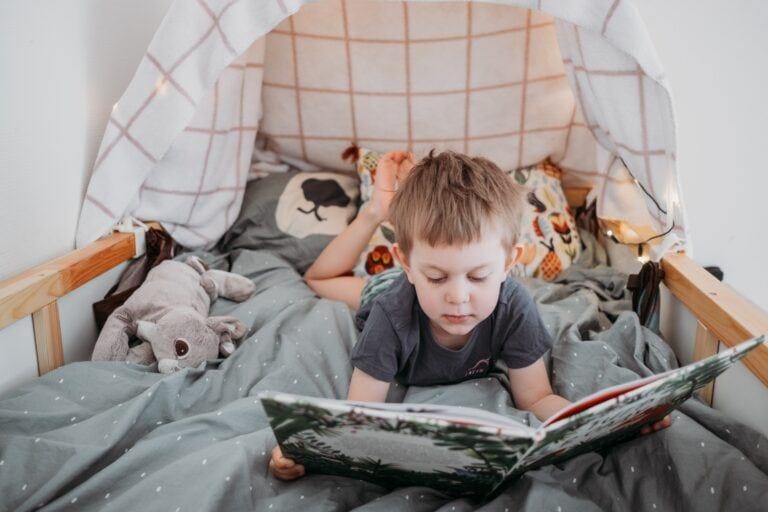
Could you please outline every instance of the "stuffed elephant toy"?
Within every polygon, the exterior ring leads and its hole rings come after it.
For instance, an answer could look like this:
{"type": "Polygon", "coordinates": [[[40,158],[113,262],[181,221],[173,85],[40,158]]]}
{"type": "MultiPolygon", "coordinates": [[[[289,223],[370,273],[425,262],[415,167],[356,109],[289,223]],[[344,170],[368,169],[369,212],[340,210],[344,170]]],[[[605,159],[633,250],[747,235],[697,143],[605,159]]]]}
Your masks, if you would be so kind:
{"type": "Polygon", "coordinates": [[[239,302],[246,300],[253,292],[256,286],[249,279],[233,273],[207,268],[200,258],[192,256],[185,262],[166,260],[151,270],[143,283],[126,301],[109,316],[96,342],[92,356],[93,361],[126,361],[149,364],[157,360],[160,373],[170,373],[186,367],[194,367],[208,359],[230,355],[235,349],[234,341],[244,337],[247,328],[242,322],[231,316],[208,317],[211,302],[220,296],[239,302]],[[141,342],[138,346],[128,347],[131,336],[136,336],[141,342]]]}

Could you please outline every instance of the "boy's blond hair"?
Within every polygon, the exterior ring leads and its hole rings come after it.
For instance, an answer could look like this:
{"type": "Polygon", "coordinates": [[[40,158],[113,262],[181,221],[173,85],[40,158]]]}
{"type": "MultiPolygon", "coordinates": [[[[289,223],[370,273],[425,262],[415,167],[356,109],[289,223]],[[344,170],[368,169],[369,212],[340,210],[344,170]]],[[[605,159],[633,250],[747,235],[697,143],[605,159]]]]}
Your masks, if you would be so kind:
{"type": "Polygon", "coordinates": [[[390,220],[393,225],[400,250],[407,258],[415,240],[423,240],[432,246],[443,245],[462,245],[479,241],[485,228],[494,226],[501,230],[503,247],[510,256],[519,236],[525,191],[491,161],[481,158],[448,151],[435,155],[433,149],[429,155],[414,166],[398,189],[390,206],[390,220]]]}

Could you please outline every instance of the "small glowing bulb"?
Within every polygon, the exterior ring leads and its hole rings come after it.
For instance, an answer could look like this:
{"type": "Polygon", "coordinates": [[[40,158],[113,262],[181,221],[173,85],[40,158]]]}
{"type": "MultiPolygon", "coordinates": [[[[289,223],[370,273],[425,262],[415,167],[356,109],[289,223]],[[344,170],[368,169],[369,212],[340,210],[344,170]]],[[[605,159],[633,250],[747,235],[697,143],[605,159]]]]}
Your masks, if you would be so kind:
{"type": "Polygon", "coordinates": [[[167,83],[165,79],[164,78],[160,78],[156,84],[155,86],[156,90],[159,95],[164,95],[166,92],[167,87],[167,83]]]}
{"type": "Polygon", "coordinates": [[[607,229],[606,234],[608,237],[613,237],[613,233],[612,230],[608,230],[607,229]]]}

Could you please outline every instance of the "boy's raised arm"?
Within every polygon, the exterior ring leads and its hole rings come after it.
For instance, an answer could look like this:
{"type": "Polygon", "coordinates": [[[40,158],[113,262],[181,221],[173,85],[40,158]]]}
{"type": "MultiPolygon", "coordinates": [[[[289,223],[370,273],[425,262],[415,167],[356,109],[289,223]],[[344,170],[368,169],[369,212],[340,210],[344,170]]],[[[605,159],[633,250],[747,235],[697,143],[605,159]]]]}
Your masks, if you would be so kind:
{"type": "Polygon", "coordinates": [[[388,219],[389,209],[400,176],[404,177],[413,165],[413,158],[410,153],[400,152],[390,152],[382,156],[378,164],[374,186],[373,197],[366,207],[362,208],[352,223],[328,244],[304,275],[305,280],[310,288],[322,297],[345,302],[351,309],[358,309],[361,292],[365,284],[365,279],[351,275],[357,262],[380,223],[388,219]]]}

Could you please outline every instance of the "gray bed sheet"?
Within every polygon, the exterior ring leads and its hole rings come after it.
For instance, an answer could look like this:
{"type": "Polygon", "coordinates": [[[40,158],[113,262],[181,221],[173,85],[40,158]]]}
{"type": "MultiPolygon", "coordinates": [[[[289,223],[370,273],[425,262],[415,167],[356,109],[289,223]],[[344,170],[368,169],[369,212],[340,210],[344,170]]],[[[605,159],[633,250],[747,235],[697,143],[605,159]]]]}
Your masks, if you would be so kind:
{"type": "MultiPolygon", "coordinates": [[[[275,441],[256,395],[263,389],[327,397],[345,398],[351,370],[347,357],[357,337],[352,315],[344,304],[316,298],[289,264],[267,252],[240,250],[223,257],[206,256],[209,261],[252,278],[258,291],[242,305],[220,300],[213,305],[213,314],[232,313],[251,326],[246,338],[232,356],[164,377],[150,368],[125,363],[87,362],[67,365],[40,378],[0,402],[0,510],[139,510],[143,511],[266,510],[464,511],[469,510],[519,511],[630,510],[768,510],[768,439],[692,399],[674,414],[671,428],[624,443],[601,453],[588,453],[562,463],[526,473],[489,504],[447,497],[425,487],[390,489],[348,478],[312,474],[288,484],[271,477],[266,466],[275,441]]],[[[592,241],[579,262],[553,283],[525,279],[556,342],[550,360],[555,391],[574,401],[601,388],[672,368],[676,363],[672,350],[658,337],[638,323],[624,286],[627,277],[605,266],[605,254],[592,241]]],[[[537,425],[536,417],[513,408],[504,371],[494,371],[489,377],[448,386],[392,388],[389,399],[480,407],[537,425]]]]}

